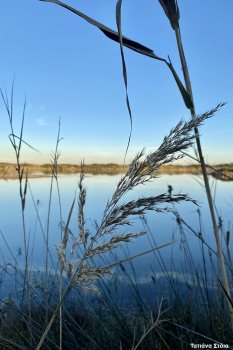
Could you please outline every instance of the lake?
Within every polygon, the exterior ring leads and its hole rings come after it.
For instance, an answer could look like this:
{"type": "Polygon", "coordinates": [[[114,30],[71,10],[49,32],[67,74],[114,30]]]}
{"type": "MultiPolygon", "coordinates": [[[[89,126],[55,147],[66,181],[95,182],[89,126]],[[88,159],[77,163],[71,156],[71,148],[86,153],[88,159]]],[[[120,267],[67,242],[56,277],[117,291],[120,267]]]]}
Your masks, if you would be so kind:
{"type": "MultiPolygon", "coordinates": [[[[173,241],[177,241],[172,245],[159,250],[168,270],[189,272],[189,267],[183,256],[187,253],[187,247],[181,245],[182,239],[187,238],[192,257],[196,265],[202,265],[201,256],[202,258],[200,242],[190,230],[184,227],[183,237],[178,227],[175,216],[171,213],[167,214],[151,212],[146,216],[151,233],[140,238],[124,247],[118,248],[114,256],[106,256],[108,262],[117,259],[124,259],[128,254],[132,256],[147,250],[151,249],[152,239],[158,246],[173,241]]],[[[198,207],[189,202],[184,202],[174,206],[181,216],[198,234],[201,230],[205,241],[215,250],[215,242],[209,214],[206,202],[206,198],[201,178],[197,176],[183,174],[181,175],[163,175],[144,186],[139,187],[125,196],[124,201],[131,199],[136,199],[142,196],[152,196],[167,192],[168,185],[172,185],[174,193],[186,193],[192,198],[198,201],[201,214],[201,223],[197,211],[198,207]]],[[[49,193],[52,179],[48,177],[30,179],[26,197],[25,218],[27,236],[29,240],[30,267],[43,269],[45,258],[44,241],[40,222],[45,233],[47,224],[49,193]],[[36,205],[40,220],[38,218],[33,201],[36,205]]],[[[21,250],[23,253],[23,240],[19,190],[18,180],[0,180],[0,229],[7,243],[5,243],[3,237],[0,238],[0,250],[2,265],[13,261],[11,253],[16,256],[19,264],[23,266],[24,257],[16,254],[21,250]]],[[[91,231],[95,231],[95,221],[100,222],[107,201],[111,196],[122,175],[92,175],[86,174],[85,183],[87,191],[87,201],[85,209],[86,225],[91,231]]],[[[233,183],[210,179],[218,214],[222,218],[225,229],[232,231],[233,183]]],[[[74,197],[78,192],[79,175],[59,175],[59,185],[61,204],[62,222],[66,221],[74,197]]],[[[57,190],[54,181],[49,225],[49,244],[51,255],[56,261],[56,247],[61,240],[61,229],[57,190]]],[[[161,267],[156,259],[155,254],[151,253],[133,260],[133,265],[139,276],[145,277],[153,271],[159,273],[161,267]]],[[[73,234],[77,234],[77,204],[74,209],[70,227],[73,234]]],[[[140,232],[145,229],[141,220],[134,218],[131,230],[140,232]]]]}

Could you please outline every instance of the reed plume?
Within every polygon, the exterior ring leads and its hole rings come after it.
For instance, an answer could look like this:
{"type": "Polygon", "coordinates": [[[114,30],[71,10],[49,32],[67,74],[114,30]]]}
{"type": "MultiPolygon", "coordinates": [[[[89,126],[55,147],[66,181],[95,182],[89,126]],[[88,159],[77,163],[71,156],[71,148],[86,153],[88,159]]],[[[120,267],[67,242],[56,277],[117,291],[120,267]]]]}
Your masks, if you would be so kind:
{"type": "Polygon", "coordinates": [[[146,233],[145,231],[135,233],[128,230],[122,233],[117,230],[120,228],[131,227],[132,223],[132,218],[136,215],[142,215],[148,211],[153,210],[159,212],[168,212],[174,209],[168,205],[185,201],[196,202],[185,194],[172,195],[168,192],[157,196],[143,197],[122,204],[124,195],[138,186],[138,185],[145,184],[156,177],[156,171],[163,165],[184,157],[183,151],[191,146],[195,137],[192,132],[193,128],[199,126],[221,108],[223,104],[220,104],[213,109],[188,121],[181,120],[169,133],[163,140],[159,148],[150,154],[145,155],[145,149],[138,153],[130,165],[127,172],[120,180],[111,198],[107,203],[100,224],[96,223],[95,232],[91,233],[85,226],[84,206],[86,201],[86,191],[83,184],[84,178],[84,164],[82,164],[82,170],[80,175],[79,190],[80,190],[79,197],[78,222],[79,232],[73,239],[71,243],[71,248],[68,252],[69,235],[70,233],[69,224],[74,207],[74,202],[72,203],[64,231],[64,238],[57,251],[62,270],[65,272],[68,279],[68,285],[63,294],[38,344],[36,350],[40,349],[59,311],[60,307],[72,288],[79,286],[87,290],[96,290],[95,282],[110,273],[113,266],[117,264],[102,266],[97,266],[94,258],[110,252],[125,242],[130,242],[135,239],[146,233]]]}

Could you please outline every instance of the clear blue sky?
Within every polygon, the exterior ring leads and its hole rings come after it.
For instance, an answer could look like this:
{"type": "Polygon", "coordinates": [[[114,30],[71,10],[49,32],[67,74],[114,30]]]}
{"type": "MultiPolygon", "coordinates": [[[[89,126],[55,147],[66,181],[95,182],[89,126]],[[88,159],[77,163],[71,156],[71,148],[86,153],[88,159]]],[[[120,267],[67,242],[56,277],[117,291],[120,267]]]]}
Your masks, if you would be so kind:
{"type": "MultiPolygon", "coordinates": [[[[123,162],[130,126],[126,105],[119,45],[105,37],[100,31],[72,13],[56,5],[35,0],[1,0],[0,41],[1,48],[0,63],[0,87],[9,92],[14,75],[15,79],[14,123],[18,127],[25,95],[27,96],[27,105],[24,139],[41,152],[36,153],[24,147],[22,160],[39,163],[49,162],[51,152],[54,148],[59,118],[61,118],[61,135],[64,139],[60,146],[61,155],[60,162],[68,162],[79,163],[83,157],[87,163],[98,162],[123,162]]],[[[211,108],[221,101],[228,101],[227,106],[201,128],[203,149],[208,162],[232,162],[233,134],[233,0],[179,0],[180,23],[184,46],[190,71],[197,112],[202,112],[211,108]]],[[[125,49],[125,53],[128,72],[129,94],[133,115],[133,133],[127,161],[144,146],[151,151],[157,146],[169,130],[181,117],[190,118],[189,112],[185,107],[173,78],[165,65],[160,62],[125,49]]],[[[123,34],[153,49],[155,53],[165,57],[169,55],[178,73],[182,76],[176,45],[174,33],[157,0],[124,0],[122,10],[123,34]]],[[[68,4],[111,27],[116,30],[115,9],[116,0],[67,0],[68,4]]],[[[9,127],[5,111],[0,100],[0,161],[14,161],[13,154],[8,138],[9,127]]]]}

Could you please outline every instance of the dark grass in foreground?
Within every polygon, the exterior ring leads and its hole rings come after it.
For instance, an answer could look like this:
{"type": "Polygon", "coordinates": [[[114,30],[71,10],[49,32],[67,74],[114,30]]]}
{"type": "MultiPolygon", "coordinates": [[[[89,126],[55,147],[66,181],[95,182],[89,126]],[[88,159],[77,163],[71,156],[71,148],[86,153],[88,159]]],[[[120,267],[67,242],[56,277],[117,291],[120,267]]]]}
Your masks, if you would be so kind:
{"type": "MultiPolygon", "coordinates": [[[[80,290],[75,290],[64,305],[62,318],[63,326],[63,348],[68,350],[79,349],[97,350],[142,349],[148,350],[155,349],[190,349],[190,343],[205,343],[209,344],[220,343],[233,345],[230,327],[223,304],[219,303],[219,290],[210,291],[208,305],[202,294],[205,293],[205,289],[178,282],[174,279],[167,280],[163,279],[162,284],[152,279],[146,284],[138,284],[134,278],[127,277],[127,272],[123,268],[120,274],[125,277],[124,282],[120,282],[102,281],[99,285],[100,291],[98,295],[88,297],[80,290]],[[123,288],[125,298],[131,301],[126,305],[120,305],[118,294],[113,291],[117,288],[123,288]],[[145,292],[150,290],[152,295],[155,291],[154,299],[158,298],[154,305],[150,305],[145,297],[145,292]],[[211,317],[208,310],[208,307],[211,311],[211,317]],[[168,284],[173,283],[173,288],[168,284]]],[[[2,305],[0,320],[0,346],[1,350],[10,349],[34,350],[44,327],[45,300],[40,298],[31,291],[33,299],[37,300],[32,306],[31,312],[32,320],[30,330],[28,326],[28,309],[21,311],[17,306],[17,302],[7,297],[2,305]],[[28,341],[32,338],[31,345],[28,341]]],[[[56,318],[43,349],[59,349],[59,318],[56,318]]],[[[51,306],[53,306],[58,296],[58,289],[51,298],[51,306]]]]}

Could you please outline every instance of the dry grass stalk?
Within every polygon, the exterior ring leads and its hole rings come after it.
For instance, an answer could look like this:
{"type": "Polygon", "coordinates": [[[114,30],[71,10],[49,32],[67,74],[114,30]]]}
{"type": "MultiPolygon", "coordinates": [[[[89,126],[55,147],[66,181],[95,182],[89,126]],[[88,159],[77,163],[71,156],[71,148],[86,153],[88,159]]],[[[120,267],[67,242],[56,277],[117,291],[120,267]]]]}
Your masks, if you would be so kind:
{"type": "MultiPolygon", "coordinates": [[[[201,144],[198,128],[196,125],[194,129],[195,134],[198,156],[200,161],[204,183],[213,227],[217,249],[218,259],[221,275],[222,284],[224,288],[224,293],[227,295],[226,300],[228,307],[231,323],[233,329],[233,309],[231,301],[230,303],[231,297],[230,290],[225,267],[224,260],[221,243],[214,207],[209,181],[201,144]]],[[[190,76],[186,59],[183,47],[181,33],[179,23],[179,11],[178,4],[177,0],[159,0],[166,14],[170,21],[171,25],[174,30],[176,35],[176,39],[180,57],[183,72],[185,83],[186,89],[191,98],[192,102],[192,106],[190,110],[192,119],[195,119],[196,115],[195,107],[190,76]]]]}
{"type": "Polygon", "coordinates": [[[162,323],[167,321],[167,319],[163,319],[161,318],[162,316],[168,309],[162,310],[163,302],[163,298],[162,298],[159,303],[158,307],[158,311],[157,315],[156,320],[153,319],[153,315],[151,315],[151,319],[149,324],[144,328],[144,332],[137,344],[132,346],[131,350],[135,350],[138,349],[147,336],[155,329],[162,324],[162,323]]]}
{"type": "MultiPolygon", "coordinates": [[[[0,89],[1,96],[6,110],[9,121],[10,127],[11,132],[9,136],[9,139],[14,150],[16,161],[16,170],[18,178],[19,184],[19,190],[21,206],[21,213],[22,223],[23,237],[24,251],[25,265],[25,269],[23,291],[22,299],[21,304],[21,314],[23,311],[24,303],[26,298],[26,303],[28,310],[29,320],[29,324],[31,324],[31,301],[29,283],[29,241],[26,230],[25,213],[26,198],[28,185],[28,181],[27,170],[25,170],[24,165],[21,165],[21,155],[22,147],[23,143],[32,148],[32,147],[23,140],[24,121],[25,117],[26,103],[26,98],[23,107],[20,130],[18,137],[14,128],[14,119],[13,121],[14,113],[13,109],[14,95],[14,80],[11,89],[10,101],[9,101],[7,93],[5,93],[0,89]]],[[[32,339],[32,333],[30,333],[30,344],[32,339]]]]}

